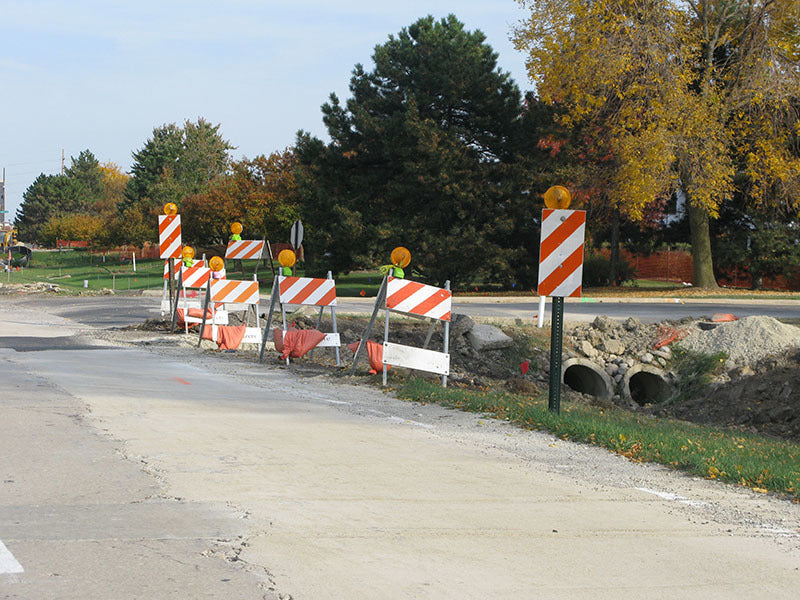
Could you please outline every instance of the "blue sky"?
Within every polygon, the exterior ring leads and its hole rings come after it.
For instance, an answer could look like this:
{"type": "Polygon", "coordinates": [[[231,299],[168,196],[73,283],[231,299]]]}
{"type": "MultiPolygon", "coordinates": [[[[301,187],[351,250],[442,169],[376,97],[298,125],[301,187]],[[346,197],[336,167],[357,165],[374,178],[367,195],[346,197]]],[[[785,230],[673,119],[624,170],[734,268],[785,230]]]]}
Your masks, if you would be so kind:
{"type": "Polygon", "coordinates": [[[352,68],[358,61],[370,70],[372,50],[391,35],[428,13],[439,19],[453,12],[470,30],[481,29],[499,56],[499,66],[510,73],[522,90],[531,89],[524,70],[524,57],[513,48],[508,33],[526,14],[514,0],[441,0],[389,2],[355,0],[279,2],[268,1],[142,0],[135,2],[0,0],[0,169],[6,167],[6,202],[10,220],[21,202],[23,192],[40,173],[58,173],[64,149],[67,163],[83,149],[90,149],[101,162],[112,161],[128,170],[132,152],[142,147],[155,126],[202,117],[221,126],[222,135],[235,146],[234,158],[264,154],[292,145],[299,128],[325,138],[320,109],[332,91],[345,100],[352,68]]]}

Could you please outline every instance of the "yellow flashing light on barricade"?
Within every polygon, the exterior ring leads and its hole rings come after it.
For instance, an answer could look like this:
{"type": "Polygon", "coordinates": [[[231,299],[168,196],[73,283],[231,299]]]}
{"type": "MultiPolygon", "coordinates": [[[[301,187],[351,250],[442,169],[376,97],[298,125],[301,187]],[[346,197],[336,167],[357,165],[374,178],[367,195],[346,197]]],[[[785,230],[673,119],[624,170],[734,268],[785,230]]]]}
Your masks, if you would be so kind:
{"type": "Polygon", "coordinates": [[[173,215],[177,214],[178,210],[178,208],[176,204],[171,202],[164,204],[163,211],[165,215],[173,215]]]}
{"type": "Polygon", "coordinates": [[[390,260],[392,264],[396,267],[405,268],[410,264],[411,260],[411,252],[406,248],[401,246],[395,248],[392,252],[390,256],[390,260]]]}
{"type": "Polygon", "coordinates": [[[224,262],[222,258],[218,256],[213,256],[209,262],[209,266],[211,270],[216,272],[221,271],[224,267],[224,262]]]}
{"type": "Polygon", "coordinates": [[[296,262],[296,256],[293,250],[285,249],[280,252],[278,256],[278,260],[279,264],[283,267],[293,267],[296,262]]]}
{"type": "Polygon", "coordinates": [[[185,259],[193,259],[195,255],[195,251],[194,251],[193,247],[187,245],[183,247],[182,252],[182,257],[185,259]]]}
{"type": "Polygon", "coordinates": [[[231,233],[235,235],[241,234],[243,230],[243,225],[239,222],[233,222],[230,227],[231,233]]]}
{"type": "Polygon", "coordinates": [[[556,185],[549,188],[544,195],[544,202],[546,207],[550,209],[565,209],[569,208],[572,199],[569,190],[565,187],[560,185],[556,185]]]}

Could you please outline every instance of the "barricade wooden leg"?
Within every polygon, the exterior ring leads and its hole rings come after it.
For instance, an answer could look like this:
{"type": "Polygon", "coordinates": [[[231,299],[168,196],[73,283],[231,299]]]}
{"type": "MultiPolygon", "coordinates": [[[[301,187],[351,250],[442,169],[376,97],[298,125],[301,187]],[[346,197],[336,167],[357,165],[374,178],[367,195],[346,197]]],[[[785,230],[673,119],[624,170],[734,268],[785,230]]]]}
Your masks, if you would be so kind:
{"type": "Polygon", "coordinates": [[[270,307],[268,313],[267,321],[263,331],[261,348],[260,350],[259,361],[263,360],[266,342],[267,342],[271,323],[275,307],[278,297],[278,281],[277,276],[274,278],[271,296],[270,307]]]}
{"type": "MultiPolygon", "coordinates": [[[[336,317],[335,307],[331,306],[332,325],[332,329],[334,334],[338,334],[337,322],[336,317]]],[[[341,367],[341,350],[340,345],[335,347],[336,363],[337,367],[341,367]]]]}
{"type": "MultiPolygon", "coordinates": [[[[384,343],[388,343],[389,325],[389,310],[387,307],[385,310],[385,316],[384,339],[384,343]]],[[[386,387],[387,383],[388,367],[384,362],[382,370],[382,385],[386,387]]]]}
{"type": "MultiPolygon", "coordinates": [[[[444,321],[444,328],[443,351],[445,354],[449,354],[449,331],[450,321],[444,321]]],[[[447,375],[442,375],[441,382],[442,380],[442,387],[447,387],[447,375]]],[[[445,289],[450,291],[450,282],[448,279],[445,283],[445,289]]],[[[452,361],[449,363],[452,364],[452,361]]]]}
{"type": "Polygon", "coordinates": [[[382,304],[385,306],[387,283],[387,277],[384,277],[377,297],[372,315],[365,332],[363,335],[353,359],[353,364],[351,365],[350,374],[354,373],[358,362],[365,346],[370,333],[382,304]]]}
{"type": "Polygon", "coordinates": [[[202,341],[206,323],[207,317],[207,313],[209,308],[209,304],[211,293],[211,278],[207,283],[203,309],[202,320],[199,336],[197,347],[200,347],[202,341]]]}
{"type": "MultiPolygon", "coordinates": [[[[288,330],[286,318],[286,313],[285,306],[281,303],[282,319],[283,332],[283,336],[284,348],[285,346],[286,338],[286,334],[288,330]]],[[[288,354],[285,360],[288,367],[290,362],[288,354]]]]}
{"type": "Polygon", "coordinates": [[[178,304],[180,293],[182,288],[183,280],[182,268],[179,273],[179,277],[178,284],[176,287],[175,295],[172,310],[172,319],[171,324],[170,333],[174,333],[177,318],[178,304]]]}

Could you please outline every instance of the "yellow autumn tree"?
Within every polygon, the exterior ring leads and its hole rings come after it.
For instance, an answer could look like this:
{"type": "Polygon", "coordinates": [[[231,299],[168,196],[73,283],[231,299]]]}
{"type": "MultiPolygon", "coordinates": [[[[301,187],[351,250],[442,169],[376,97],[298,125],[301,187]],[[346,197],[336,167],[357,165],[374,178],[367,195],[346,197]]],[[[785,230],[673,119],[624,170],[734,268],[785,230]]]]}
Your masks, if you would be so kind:
{"type": "Polygon", "coordinates": [[[798,67],[798,29],[800,5],[796,0],[592,0],[518,0],[531,14],[515,31],[514,41],[527,55],[527,68],[543,100],[559,104],[563,112],[562,122],[569,126],[601,125],[614,158],[610,199],[632,218],[640,218],[645,205],[679,187],[687,196],[696,285],[715,288],[708,219],[717,215],[719,205],[731,196],[737,176],[747,181],[753,201],[797,201],[796,189],[800,182],[796,141],[798,133],[797,100],[800,96],[800,71],[798,67]]]}
{"type": "Polygon", "coordinates": [[[124,172],[120,166],[114,162],[108,161],[100,165],[99,168],[102,176],[101,181],[101,193],[99,198],[95,202],[94,207],[96,211],[104,214],[112,212],[116,213],[118,206],[125,198],[124,193],[131,176],[124,172]]]}

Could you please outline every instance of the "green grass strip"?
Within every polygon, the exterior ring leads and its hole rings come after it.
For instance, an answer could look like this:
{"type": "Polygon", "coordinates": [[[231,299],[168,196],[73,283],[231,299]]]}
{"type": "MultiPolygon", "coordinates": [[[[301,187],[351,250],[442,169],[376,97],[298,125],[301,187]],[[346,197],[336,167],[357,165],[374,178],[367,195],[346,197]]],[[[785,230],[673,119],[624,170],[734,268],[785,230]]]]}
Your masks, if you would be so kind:
{"type": "Polygon", "coordinates": [[[611,409],[581,404],[562,403],[562,415],[548,412],[545,398],[535,398],[499,391],[477,391],[443,387],[420,379],[409,379],[398,392],[402,398],[485,414],[495,418],[507,420],[526,428],[547,431],[563,439],[597,445],[635,461],[657,463],[693,474],[744,486],[763,493],[769,491],[787,495],[800,503],[800,445],[762,436],[632,413],[616,408],[611,409]]]}

